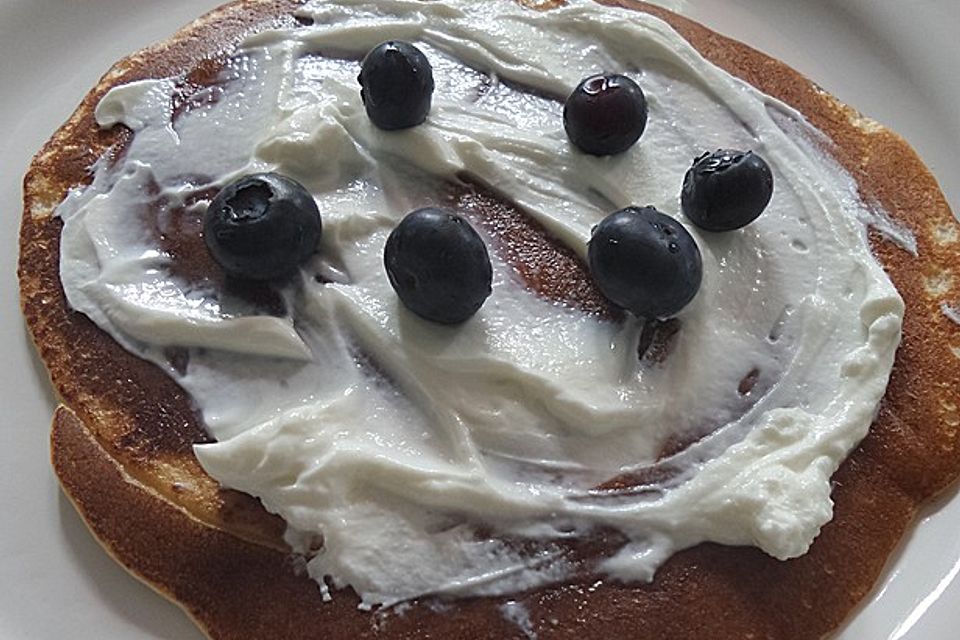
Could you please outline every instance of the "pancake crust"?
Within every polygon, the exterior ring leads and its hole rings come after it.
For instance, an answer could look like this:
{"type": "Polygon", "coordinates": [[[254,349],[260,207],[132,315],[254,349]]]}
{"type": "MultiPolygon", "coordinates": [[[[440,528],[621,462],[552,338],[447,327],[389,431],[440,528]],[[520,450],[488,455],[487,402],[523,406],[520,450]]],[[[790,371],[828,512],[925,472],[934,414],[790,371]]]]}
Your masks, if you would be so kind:
{"type": "MultiPolygon", "coordinates": [[[[284,524],[247,495],[221,489],[199,466],[190,447],[208,439],[186,394],[157,368],[130,355],[82,315],[68,308],[58,277],[60,221],[51,215],[68,190],[89,181],[91,164],[130,134],[121,128],[101,132],[93,118],[94,107],[109,87],[139,79],[189,73],[198,84],[211,78],[224,54],[244,35],[265,25],[292,24],[296,0],[244,0],[222,7],[184,28],[169,40],[118,62],[86,97],[71,118],[38,153],[25,179],[19,272],[23,314],[61,400],[52,427],[52,459],[63,488],[104,548],[131,572],[183,608],[212,639],[419,638],[499,639],[528,636],[499,612],[505,598],[475,598],[441,608],[417,604],[403,614],[385,616],[358,610],[354,593],[339,591],[328,604],[281,540],[284,524]]],[[[763,91],[794,106],[836,143],[830,150],[857,180],[864,201],[875,201],[916,236],[919,258],[872,234],[873,248],[907,303],[903,340],[886,394],[869,435],[834,476],[835,515],[804,557],[781,563],[756,549],[704,544],[675,555],[659,571],[653,583],[624,585],[586,579],[509,598],[525,605],[538,639],[637,637],[689,640],[703,638],[814,639],[835,630],[870,590],[920,504],[943,490],[959,475],[957,386],[960,379],[960,328],[941,313],[941,302],[960,299],[960,229],[935,181],[905,140],[838,102],[788,66],[666,10],[629,0],[617,4],[663,17],[709,59],[763,91]]],[[[602,537],[583,544],[596,551],[612,543],[602,537]]],[[[525,2],[548,9],[552,2],[525,2]]]]}

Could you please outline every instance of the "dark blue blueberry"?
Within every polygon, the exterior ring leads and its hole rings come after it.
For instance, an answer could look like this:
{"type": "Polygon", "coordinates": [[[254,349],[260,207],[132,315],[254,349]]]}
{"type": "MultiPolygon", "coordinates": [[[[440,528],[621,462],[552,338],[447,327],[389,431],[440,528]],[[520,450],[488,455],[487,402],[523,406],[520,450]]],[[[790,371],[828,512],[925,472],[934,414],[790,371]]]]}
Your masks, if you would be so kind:
{"type": "Polygon", "coordinates": [[[647,103],[643,92],[635,82],[626,76],[615,74],[590,76],[582,81],[568,98],[564,108],[564,125],[570,141],[585,153],[600,156],[622,153],[638,141],[646,126],[648,113],[647,103]]]}
{"type": "Polygon", "coordinates": [[[386,243],[384,254],[385,267],[391,284],[406,308],[425,319],[444,324],[460,324],[473,316],[491,293],[492,269],[487,249],[482,239],[465,219],[451,211],[439,208],[423,208],[408,214],[391,233],[386,243]]]}
{"type": "Polygon", "coordinates": [[[363,60],[358,80],[361,86],[361,96],[369,118],[379,129],[394,130],[412,127],[423,123],[430,109],[434,84],[431,65],[426,57],[417,47],[403,41],[389,41],[381,44],[370,51],[363,60]]]}
{"type": "Polygon", "coordinates": [[[211,202],[205,214],[203,228],[205,244],[215,261],[231,276],[251,280],[269,280],[288,276],[314,252],[321,235],[321,216],[312,195],[296,181],[275,173],[263,173],[243,177],[225,186],[211,202]]]}
{"type": "Polygon", "coordinates": [[[694,224],[705,230],[717,232],[729,231],[741,228],[755,220],[763,211],[771,200],[773,189],[773,178],[769,165],[759,156],[749,151],[745,152],[721,149],[698,157],[685,175],[681,197],[683,212],[694,224]]]}
{"type": "Polygon", "coordinates": [[[614,303],[640,317],[649,319],[671,317],[686,306],[696,295],[702,281],[702,261],[700,252],[694,239],[678,221],[649,207],[630,207],[614,212],[595,227],[588,248],[588,261],[591,272],[601,291],[614,303]]]}

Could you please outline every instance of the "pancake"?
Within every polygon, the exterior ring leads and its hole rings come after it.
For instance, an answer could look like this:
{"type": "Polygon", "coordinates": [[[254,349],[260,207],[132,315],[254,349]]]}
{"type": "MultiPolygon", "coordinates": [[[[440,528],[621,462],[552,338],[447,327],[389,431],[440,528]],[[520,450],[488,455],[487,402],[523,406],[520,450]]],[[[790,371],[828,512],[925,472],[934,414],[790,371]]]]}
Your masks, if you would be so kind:
{"type": "MultiPolygon", "coordinates": [[[[121,149],[127,131],[100,131],[93,118],[93,108],[109,88],[138,79],[185,74],[197,86],[213,81],[222,59],[242,35],[268,24],[293,24],[293,2],[236,2],[195,21],[170,40],[117,63],[37,156],[25,180],[20,269],[23,313],[63,405],[55,413],[52,440],[53,464],[66,492],[109,554],[164,595],[181,605],[212,638],[406,637],[504,638],[524,636],[500,610],[507,598],[468,599],[442,608],[419,603],[403,614],[385,617],[358,610],[355,595],[338,592],[328,604],[282,541],[283,521],[266,513],[252,497],[223,489],[200,469],[191,445],[209,440],[186,394],[157,368],[128,354],[85,317],[70,310],[58,279],[60,221],[51,215],[68,190],[89,180],[89,167],[111,148],[121,149]]],[[[858,182],[864,200],[875,200],[917,238],[918,258],[873,234],[876,253],[907,303],[904,338],[880,413],[867,438],[834,477],[835,519],[822,530],[810,553],[789,562],[779,562],[754,549],[706,544],[678,553],[660,569],[653,583],[629,585],[586,579],[515,596],[530,614],[530,627],[541,638],[648,634],[666,638],[819,638],[837,626],[869,591],[920,504],[942,490],[960,473],[956,449],[957,408],[951,399],[960,380],[960,330],[940,311],[944,301],[957,298],[956,222],[930,173],[902,139],[837,102],[788,67],[688,20],[646,4],[628,6],[662,16],[711,61],[799,110],[837,145],[830,150],[858,182]]],[[[508,238],[532,237],[536,246],[545,244],[537,229],[510,214],[508,206],[486,193],[459,194],[485,211],[507,206],[508,238]]],[[[581,277],[578,294],[570,284],[534,282],[530,286],[611,314],[581,277]]],[[[583,552],[609,547],[613,542],[600,536],[584,544],[583,552]]],[[[563,262],[566,274],[577,270],[575,260],[563,262]]],[[[520,264],[534,259],[530,253],[518,253],[520,264]]]]}

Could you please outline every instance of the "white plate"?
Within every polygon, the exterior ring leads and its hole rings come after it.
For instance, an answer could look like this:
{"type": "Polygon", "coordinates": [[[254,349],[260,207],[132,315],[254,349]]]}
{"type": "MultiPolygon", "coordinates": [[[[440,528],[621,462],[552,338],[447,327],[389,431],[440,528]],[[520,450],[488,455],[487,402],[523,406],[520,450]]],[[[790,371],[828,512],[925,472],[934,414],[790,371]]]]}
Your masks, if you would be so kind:
{"type": "MultiPolygon", "coordinates": [[[[0,0],[0,128],[4,141],[0,158],[0,208],[6,217],[0,228],[3,314],[0,318],[0,334],[6,357],[0,370],[0,389],[5,424],[0,434],[0,639],[85,640],[117,638],[199,640],[202,636],[179,610],[130,577],[103,553],[60,493],[48,463],[48,424],[54,405],[42,367],[37,362],[17,311],[16,240],[20,208],[20,181],[31,157],[114,60],[164,36],[216,4],[218,0],[86,0],[0,0]]],[[[960,24],[960,4],[955,0],[803,0],[689,0],[682,2],[688,15],[788,62],[839,97],[901,133],[912,142],[939,179],[955,211],[960,211],[960,173],[956,168],[956,151],[960,146],[960,79],[960,45],[954,33],[960,24]]],[[[960,501],[953,492],[927,513],[893,561],[871,601],[842,632],[841,639],[946,640],[957,637],[960,613],[953,604],[960,601],[960,501]]]]}

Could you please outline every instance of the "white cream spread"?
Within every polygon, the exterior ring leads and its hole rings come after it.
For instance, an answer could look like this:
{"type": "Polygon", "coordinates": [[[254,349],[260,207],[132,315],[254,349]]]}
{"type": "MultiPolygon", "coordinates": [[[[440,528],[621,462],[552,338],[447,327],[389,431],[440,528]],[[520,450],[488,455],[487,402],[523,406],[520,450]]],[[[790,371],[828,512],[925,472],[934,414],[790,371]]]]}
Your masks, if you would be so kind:
{"type": "Polygon", "coordinates": [[[948,319],[957,324],[960,325],[960,305],[951,305],[947,303],[941,303],[941,311],[948,319]]]}
{"type": "Polygon", "coordinates": [[[886,385],[900,336],[903,302],[869,250],[862,221],[873,214],[858,198],[856,183],[822,150],[818,135],[800,115],[707,62],[667,24],[648,15],[576,1],[549,12],[534,12],[507,1],[338,0],[309,3],[302,11],[315,25],[249,36],[217,85],[204,89],[175,120],[171,100],[178,79],[149,80],[111,90],[96,110],[101,126],[123,123],[136,133],[120,161],[99,163],[92,185],[70,194],[58,211],[64,221],[60,274],[70,302],[136,354],[159,363],[191,394],[217,443],[195,447],[200,463],[223,485],[253,494],[288,522],[288,541],[305,553],[323,539],[307,566],[322,588],[352,586],[367,606],[395,603],[421,595],[508,594],[581,571],[557,541],[604,526],[620,531],[629,542],[592,567],[622,580],[648,580],[671,553],[703,541],[755,546],[780,559],[802,555],[831,515],[830,476],[867,431],[886,385]],[[680,317],[682,325],[667,361],[642,365],[637,356],[639,322],[612,323],[531,294],[491,241],[494,292],[476,317],[454,329],[428,323],[402,309],[382,269],[382,244],[400,218],[464,172],[493,187],[582,256],[593,225],[618,207],[651,204],[686,223],[679,207],[680,184],[694,156],[721,147],[755,150],[771,164],[776,186],[772,204],[757,222],[738,232],[709,235],[689,226],[704,254],[704,287],[680,317]],[[159,193],[177,203],[198,187],[218,187],[247,172],[269,170],[288,174],[312,190],[325,220],[319,254],[282,293],[290,314],[274,318],[219,303],[170,274],[171,260],[142,223],[159,193]],[[560,101],[584,76],[602,70],[628,73],[645,89],[650,105],[649,125],[639,144],[619,157],[595,158],[572,150],[563,131],[560,101]],[[423,49],[433,64],[437,88],[426,124],[403,132],[378,131],[366,118],[356,80],[361,55],[384,39],[408,39],[423,49]],[[639,491],[593,491],[597,484],[656,464],[673,472],[639,491]],[[713,434],[657,464],[668,438],[707,429],[713,434]],[[162,354],[168,346],[189,347],[186,371],[176,371],[162,354]],[[755,390],[741,395],[737,385],[755,371],[755,390]]]}

